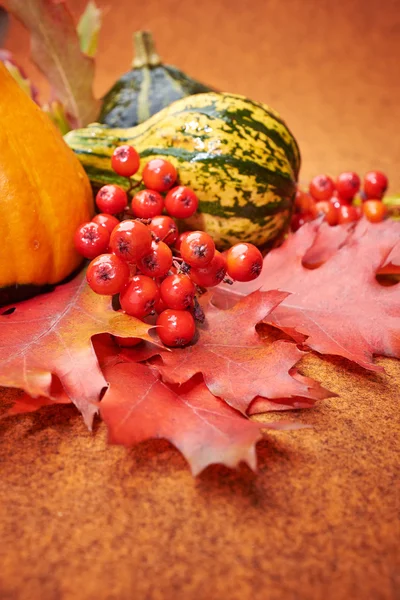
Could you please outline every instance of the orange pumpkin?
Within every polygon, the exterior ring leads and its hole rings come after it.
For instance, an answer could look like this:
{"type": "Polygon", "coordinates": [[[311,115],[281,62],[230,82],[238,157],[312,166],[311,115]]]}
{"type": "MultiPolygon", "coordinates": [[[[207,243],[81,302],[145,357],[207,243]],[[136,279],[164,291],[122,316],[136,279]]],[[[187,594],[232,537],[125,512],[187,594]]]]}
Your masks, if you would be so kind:
{"type": "MultiPolygon", "coordinates": [[[[74,232],[81,223],[90,220],[94,210],[91,186],[81,164],[51,121],[17,84],[0,61],[0,263],[0,288],[15,288],[21,286],[41,286],[60,282],[78,267],[82,259],[75,250],[73,243],[74,232]]],[[[11,295],[0,289],[0,302],[11,295]]]]}

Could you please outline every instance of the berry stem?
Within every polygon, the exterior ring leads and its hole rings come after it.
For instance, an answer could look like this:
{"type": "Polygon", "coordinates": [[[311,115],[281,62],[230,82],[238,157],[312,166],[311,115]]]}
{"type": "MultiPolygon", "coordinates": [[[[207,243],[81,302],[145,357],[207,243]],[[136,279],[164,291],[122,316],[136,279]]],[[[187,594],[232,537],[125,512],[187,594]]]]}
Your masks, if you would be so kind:
{"type": "Polygon", "coordinates": [[[230,277],[227,275],[226,275],[223,280],[223,283],[230,285],[233,285],[234,284],[234,280],[230,277]]]}
{"type": "Polygon", "coordinates": [[[120,220],[125,220],[127,219],[132,220],[132,216],[135,221],[143,223],[145,225],[149,225],[151,222],[151,218],[140,218],[135,216],[130,207],[126,207],[124,211],[123,218],[120,220]]]}
{"type": "Polygon", "coordinates": [[[135,181],[133,178],[129,178],[129,182],[130,184],[128,189],[127,190],[127,194],[130,194],[131,191],[135,189],[141,185],[142,181],[140,180],[136,182],[135,181]]]}
{"type": "Polygon", "coordinates": [[[202,296],[207,291],[206,288],[203,288],[196,284],[195,283],[196,292],[198,296],[202,296]]]}
{"type": "Polygon", "coordinates": [[[193,306],[191,310],[193,316],[195,320],[201,323],[204,323],[205,319],[205,314],[203,310],[198,301],[197,297],[195,295],[193,302],[193,306]]]}
{"type": "Polygon", "coordinates": [[[173,266],[177,269],[178,273],[188,274],[189,273],[191,269],[190,265],[189,265],[183,261],[183,259],[178,257],[174,257],[173,262],[173,266]]]}
{"type": "Polygon", "coordinates": [[[172,228],[165,234],[165,236],[160,240],[164,242],[165,242],[165,240],[170,234],[174,234],[176,230],[172,228]]]}

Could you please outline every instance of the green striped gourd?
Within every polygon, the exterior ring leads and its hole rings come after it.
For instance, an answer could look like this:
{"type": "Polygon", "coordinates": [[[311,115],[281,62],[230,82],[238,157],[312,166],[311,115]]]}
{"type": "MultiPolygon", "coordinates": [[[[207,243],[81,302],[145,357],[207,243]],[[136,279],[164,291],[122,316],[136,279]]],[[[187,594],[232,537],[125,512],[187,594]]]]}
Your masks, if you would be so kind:
{"type": "Polygon", "coordinates": [[[98,121],[112,127],[131,127],[143,122],[173,102],[183,97],[215,90],[190,77],[174,66],[163,64],[156,50],[151,33],[146,31],[137,31],[134,35],[134,42],[135,56],[131,70],[124,74],[112,87],[103,98],[101,112],[98,121]]]}
{"type": "Polygon", "coordinates": [[[300,153],[294,137],[277,113],[266,106],[239,95],[208,93],[184,98],[172,104],[138,126],[126,129],[110,129],[103,125],[94,124],[84,129],[69,132],[64,138],[76,153],[95,187],[109,183],[116,183],[127,189],[128,181],[112,172],[110,158],[116,146],[127,143],[133,145],[141,155],[141,170],[147,161],[156,157],[165,157],[177,167],[180,184],[192,187],[199,199],[199,212],[183,223],[186,228],[202,229],[211,234],[219,247],[223,248],[243,240],[253,243],[260,247],[268,247],[284,233],[290,218],[300,164],[300,153]]]}

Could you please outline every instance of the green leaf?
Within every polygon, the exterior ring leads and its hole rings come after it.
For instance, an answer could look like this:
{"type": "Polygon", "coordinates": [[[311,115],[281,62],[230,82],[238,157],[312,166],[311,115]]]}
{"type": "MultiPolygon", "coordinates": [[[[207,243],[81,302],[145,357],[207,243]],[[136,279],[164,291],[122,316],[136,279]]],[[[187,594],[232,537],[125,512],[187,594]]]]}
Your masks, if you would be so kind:
{"type": "Polygon", "coordinates": [[[77,28],[81,49],[88,57],[94,57],[97,51],[99,33],[101,26],[101,10],[96,5],[94,1],[90,0],[87,5],[79,21],[77,28]]]}

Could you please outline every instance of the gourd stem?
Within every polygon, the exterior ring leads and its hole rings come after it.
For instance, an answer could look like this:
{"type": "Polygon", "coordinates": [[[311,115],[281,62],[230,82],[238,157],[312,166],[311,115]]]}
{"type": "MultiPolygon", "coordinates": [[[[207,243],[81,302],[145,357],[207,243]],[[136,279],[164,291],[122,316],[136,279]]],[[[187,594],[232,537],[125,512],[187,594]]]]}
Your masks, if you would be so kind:
{"type": "Polygon", "coordinates": [[[134,48],[135,56],[132,64],[132,68],[154,67],[161,64],[161,60],[156,50],[151,32],[145,31],[138,31],[134,33],[134,48]]]}

